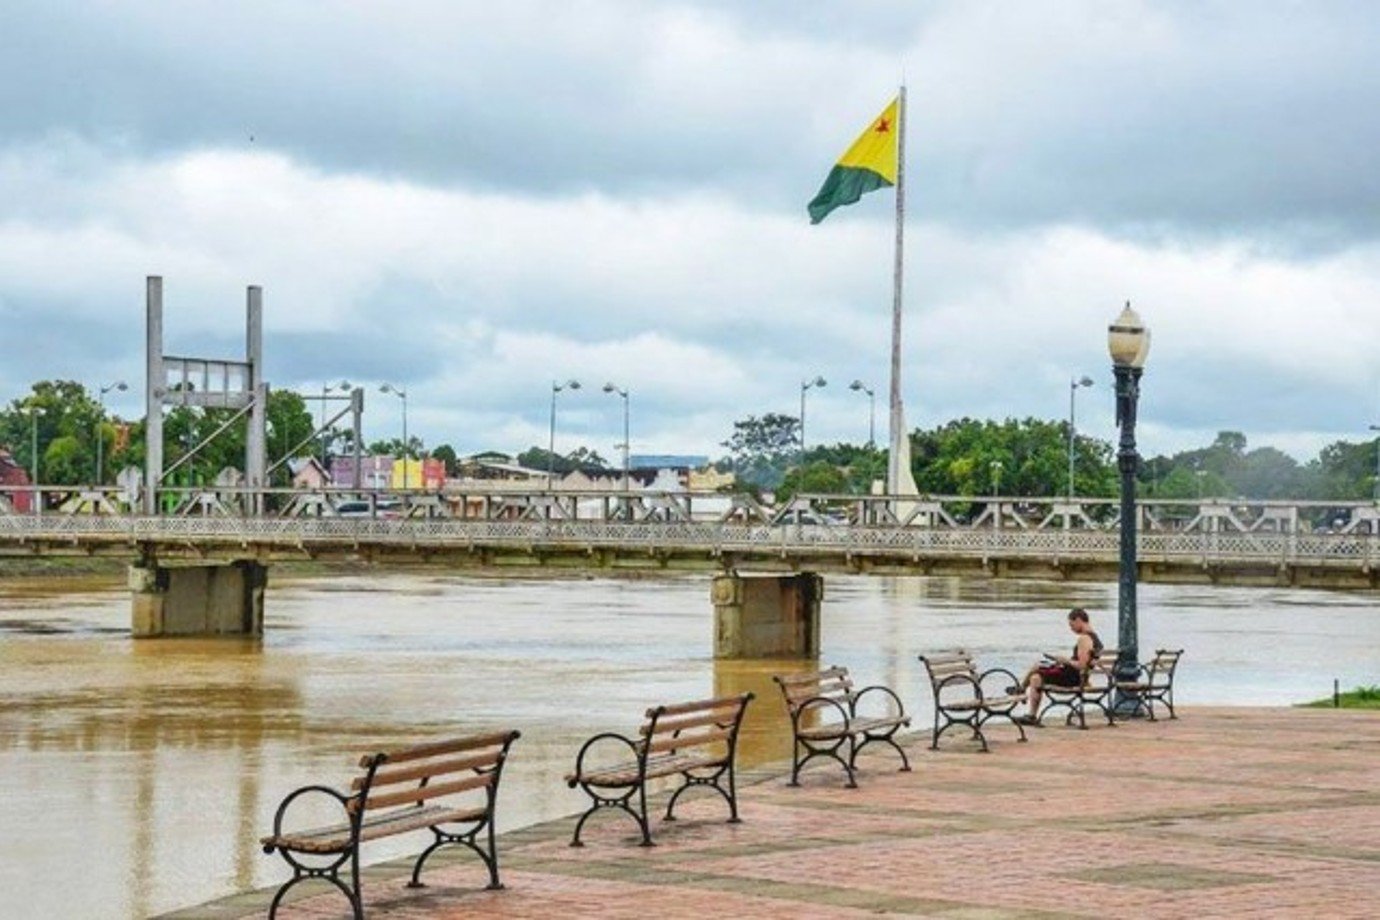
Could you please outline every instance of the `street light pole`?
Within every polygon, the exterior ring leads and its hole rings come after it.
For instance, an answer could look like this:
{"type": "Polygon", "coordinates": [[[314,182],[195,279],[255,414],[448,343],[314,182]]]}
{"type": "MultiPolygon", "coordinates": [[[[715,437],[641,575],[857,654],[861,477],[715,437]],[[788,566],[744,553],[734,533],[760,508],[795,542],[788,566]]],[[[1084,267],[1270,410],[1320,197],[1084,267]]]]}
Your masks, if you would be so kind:
{"type": "Polygon", "coordinates": [[[875,395],[874,390],[865,385],[861,380],[855,379],[849,386],[849,390],[865,392],[869,399],[869,448],[875,448],[875,395]]]}
{"type": "Polygon", "coordinates": [[[1112,359],[1116,385],[1116,418],[1120,431],[1118,464],[1121,476],[1120,493],[1120,541],[1118,611],[1118,644],[1120,655],[1117,665],[1118,680],[1134,680],[1138,668],[1137,545],[1136,475],[1139,459],[1136,449],[1135,433],[1140,380],[1150,344],[1150,333],[1128,301],[1124,309],[1108,328],[1109,353],[1112,359]]]}
{"type": "Polygon", "coordinates": [[[1075,462],[1076,410],[1075,399],[1077,391],[1080,387],[1091,387],[1095,382],[1086,375],[1079,378],[1073,378],[1070,382],[1069,436],[1068,449],[1068,497],[1071,501],[1075,494],[1074,476],[1075,472],[1075,462]]]}
{"type": "MultiPolygon", "coordinates": [[[[1376,440],[1376,476],[1373,488],[1373,499],[1376,503],[1380,503],[1380,435],[1376,440]]],[[[1372,424],[1368,429],[1374,432],[1380,432],[1380,426],[1372,424]]]]}
{"type": "Polygon", "coordinates": [[[581,384],[576,379],[571,379],[563,384],[553,381],[551,391],[550,417],[547,474],[547,491],[553,489],[554,483],[554,445],[556,422],[556,410],[557,394],[563,390],[568,389],[573,391],[581,389],[581,384]]]}
{"type": "Polygon", "coordinates": [[[809,389],[817,387],[823,387],[827,385],[827,381],[820,375],[811,380],[803,381],[800,388],[800,463],[803,467],[805,462],[806,446],[805,430],[806,412],[806,394],[809,389]]]}
{"type": "Polygon", "coordinates": [[[44,409],[36,404],[30,406],[31,424],[31,473],[32,485],[37,487],[39,483],[38,425],[38,419],[45,414],[44,409]]]}
{"type": "Polygon", "coordinates": [[[95,485],[99,488],[103,483],[103,451],[104,401],[106,394],[114,390],[122,392],[127,391],[129,385],[122,380],[106,385],[100,386],[98,392],[98,405],[100,409],[96,427],[96,460],[95,485]]]}
{"type": "Polygon", "coordinates": [[[609,381],[603,388],[603,392],[617,394],[623,401],[623,440],[622,444],[623,464],[622,490],[626,493],[630,487],[630,468],[629,399],[629,391],[625,388],[621,388],[609,381]]]}
{"type": "Polygon", "coordinates": [[[405,390],[385,382],[380,388],[380,392],[394,394],[400,398],[402,405],[402,443],[401,450],[403,465],[403,490],[406,491],[410,488],[409,475],[408,453],[409,447],[407,417],[407,394],[405,390]]]}

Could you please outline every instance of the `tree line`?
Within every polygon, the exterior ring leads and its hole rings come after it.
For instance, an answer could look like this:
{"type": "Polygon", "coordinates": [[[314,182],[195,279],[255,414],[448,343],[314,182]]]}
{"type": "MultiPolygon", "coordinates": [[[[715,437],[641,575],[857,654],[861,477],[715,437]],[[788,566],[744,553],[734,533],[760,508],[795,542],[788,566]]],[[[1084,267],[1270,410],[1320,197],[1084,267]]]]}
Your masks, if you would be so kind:
{"type": "MultiPolygon", "coordinates": [[[[1302,462],[1272,446],[1251,447],[1241,432],[1223,431],[1206,447],[1142,457],[1136,486],[1139,497],[1194,500],[1207,498],[1361,500],[1376,496],[1380,441],[1338,441],[1325,446],[1316,456],[1302,462]]],[[[972,496],[995,494],[1046,497],[1068,494],[1069,485],[1069,423],[1034,418],[998,420],[963,418],[910,433],[912,472],[921,493],[972,496]]],[[[738,419],[723,446],[729,453],[716,465],[734,472],[743,486],[788,497],[797,493],[867,493],[876,481],[885,480],[889,451],[872,446],[846,443],[812,446],[801,456],[798,419],[782,413],[738,419]]],[[[1105,440],[1076,432],[1074,443],[1073,491],[1079,496],[1113,498],[1120,493],[1114,445],[1105,440]]]]}
{"type": "MultiPolygon", "coordinates": [[[[1137,493],[1146,498],[1183,499],[1207,498],[1361,500],[1376,496],[1380,444],[1375,439],[1333,442],[1303,463],[1271,446],[1251,447],[1242,433],[1223,430],[1208,446],[1142,458],[1137,493]]],[[[1033,418],[996,420],[963,418],[911,432],[912,473],[920,490],[930,494],[1056,496],[1068,490],[1068,422],[1033,418]]],[[[61,380],[40,382],[0,411],[0,442],[23,468],[32,470],[35,444],[44,484],[72,485],[96,482],[99,442],[104,483],[126,466],[142,467],[145,454],[144,423],[115,419],[81,383],[61,380]]],[[[733,471],[743,487],[789,496],[800,492],[866,494],[887,472],[887,450],[866,444],[840,443],[810,447],[803,457],[799,450],[799,420],[791,415],[769,414],[736,420],[716,468],[733,471]]],[[[270,392],[267,410],[270,463],[296,448],[295,456],[348,456],[354,451],[349,428],[335,428],[303,445],[317,426],[303,396],[283,390],[270,392]]],[[[1080,433],[1075,437],[1073,490],[1080,496],[1115,498],[1120,486],[1112,443],[1080,433]]],[[[170,467],[230,418],[233,410],[173,407],[164,416],[165,462],[170,467]]],[[[172,475],[177,484],[208,484],[225,467],[243,468],[246,424],[242,421],[230,427],[172,475]]],[[[532,469],[601,470],[611,464],[586,446],[556,456],[535,445],[517,455],[517,462],[532,469]]],[[[415,435],[405,445],[398,438],[367,443],[365,453],[440,458],[454,475],[459,457],[449,444],[430,449],[415,435]]],[[[274,484],[286,483],[286,470],[280,468],[274,484]]]]}

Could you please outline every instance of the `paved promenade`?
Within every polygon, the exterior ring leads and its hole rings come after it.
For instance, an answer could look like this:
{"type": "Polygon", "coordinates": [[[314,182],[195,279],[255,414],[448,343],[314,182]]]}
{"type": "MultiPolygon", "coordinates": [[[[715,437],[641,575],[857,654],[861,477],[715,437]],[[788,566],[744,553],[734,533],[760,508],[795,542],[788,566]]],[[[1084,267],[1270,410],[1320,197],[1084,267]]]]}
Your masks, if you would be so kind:
{"type": "MultiPolygon", "coordinates": [[[[704,798],[683,809],[685,820],[654,827],[660,846],[649,850],[632,845],[632,821],[606,814],[591,820],[585,849],[568,848],[570,819],[507,834],[500,842],[506,892],[484,892],[482,869],[473,857],[437,855],[428,869],[426,890],[407,891],[404,863],[378,865],[365,872],[366,912],[376,918],[565,917],[861,917],[882,914],[959,918],[1102,916],[1375,918],[1380,915],[1380,713],[1320,710],[1189,709],[1179,721],[1073,730],[1057,727],[1032,730],[1032,742],[1020,746],[1009,729],[994,728],[993,753],[981,756],[957,740],[948,750],[930,754],[919,735],[910,744],[916,770],[902,775],[884,754],[865,757],[858,790],[843,788],[839,771],[822,767],[807,774],[801,788],[789,788],[778,775],[756,774],[740,792],[745,823],[724,825],[721,802],[704,798]]],[[[269,893],[258,891],[173,915],[200,920],[264,916],[269,893]]],[[[308,892],[280,917],[347,918],[343,896],[308,892]]]]}

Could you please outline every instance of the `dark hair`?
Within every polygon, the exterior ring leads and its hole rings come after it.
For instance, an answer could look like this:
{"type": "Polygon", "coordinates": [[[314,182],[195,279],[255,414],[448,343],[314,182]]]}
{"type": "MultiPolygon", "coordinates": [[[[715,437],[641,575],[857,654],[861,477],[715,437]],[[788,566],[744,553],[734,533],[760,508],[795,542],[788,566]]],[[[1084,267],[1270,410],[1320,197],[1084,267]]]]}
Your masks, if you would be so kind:
{"type": "Polygon", "coordinates": [[[1081,608],[1074,608],[1069,612],[1068,617],[1069,620],[1078,620],[1085,623],[1089,623],[1089,617],[1086,611],[1081,608]]]}

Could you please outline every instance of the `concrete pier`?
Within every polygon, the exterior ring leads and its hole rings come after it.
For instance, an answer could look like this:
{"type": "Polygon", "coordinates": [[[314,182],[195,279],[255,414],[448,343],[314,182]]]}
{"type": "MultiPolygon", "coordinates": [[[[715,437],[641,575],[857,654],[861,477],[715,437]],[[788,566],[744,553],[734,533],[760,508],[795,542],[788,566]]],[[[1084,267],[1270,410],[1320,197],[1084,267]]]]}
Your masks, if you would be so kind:
{"type": "Polygon", "coordinates": [[[263,631],[264,593],[267,581],[267,567],[254,561],[239,561],[227,564],[163,567],[148,562],[129,568],[129,584],[132,594],[132,634],[137,638],[184,636],[260,636],[263,631]]]}
{"type": "Polygon", "coordinates": [[[784,576],[757,576],[732,573],[715,576],[711,591],[715,614],[714,654],[716,659],[817,658],[820,650],[820,607],[823,595],[823,577],[807,572],[784,576]]]}

